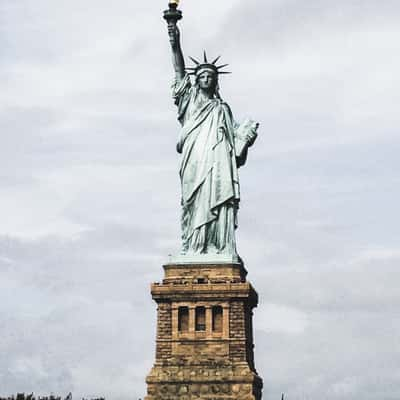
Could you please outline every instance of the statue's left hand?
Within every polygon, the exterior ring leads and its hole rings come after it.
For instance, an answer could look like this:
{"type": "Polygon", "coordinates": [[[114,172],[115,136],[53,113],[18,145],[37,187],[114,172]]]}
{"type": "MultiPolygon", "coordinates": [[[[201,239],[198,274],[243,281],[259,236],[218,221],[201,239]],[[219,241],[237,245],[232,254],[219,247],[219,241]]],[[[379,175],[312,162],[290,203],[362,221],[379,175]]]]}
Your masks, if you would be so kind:
{"type": "Polygon", "coordinates": [[[258,134],[257,131],[260,123],[254,122],[253,123],[250,130],[247,132],[246,136],[246,140],[249,146],[253,145],[256,139],[258,134]]]}

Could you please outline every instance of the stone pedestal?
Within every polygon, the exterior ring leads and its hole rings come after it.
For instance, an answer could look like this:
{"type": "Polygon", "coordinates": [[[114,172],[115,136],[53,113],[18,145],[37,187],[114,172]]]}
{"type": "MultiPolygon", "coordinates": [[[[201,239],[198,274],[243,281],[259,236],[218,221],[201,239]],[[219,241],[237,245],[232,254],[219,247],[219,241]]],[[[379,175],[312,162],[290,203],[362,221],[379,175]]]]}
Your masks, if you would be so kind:
{"type": "Polygon", "coordinates": [[[157,302],[158,310],[155,364],[147,377],[147,395],[144,400],[189,400],[196,399],[219,400],[261,400],[262,381],[255,370],[253,348],[252,309],[257,306],[258,298],[257,293],[246,279],[247,272],[241,263],[221,264],[170,264],[164,265],[165,276],[162,283],[152,283],[151,290],[153,299],[157,302]]]}

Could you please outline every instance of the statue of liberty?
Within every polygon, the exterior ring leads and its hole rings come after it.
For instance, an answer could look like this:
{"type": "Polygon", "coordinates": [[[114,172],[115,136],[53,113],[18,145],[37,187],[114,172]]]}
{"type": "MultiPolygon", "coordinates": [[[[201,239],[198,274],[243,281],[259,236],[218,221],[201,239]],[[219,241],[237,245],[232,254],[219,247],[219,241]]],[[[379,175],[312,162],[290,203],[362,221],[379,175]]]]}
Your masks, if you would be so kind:
{"type": "Polygon", "coordinates": [[[174,101],[178,108],[178,119],[182,127],[177,145],[177,151],[182,154],[180,173],[182,195],[181,199],[182,211],[181,223],[182,229],[182,245],[181,254],[189,256],[206,255],[237,259],[235,232],[237,225],[237,214],[240,198],[238,168],[246,163],[248,149],[256,140],[258,124],[250,119],[239,125],[234,120],[229,105],[223,101],[219,93],[218,75],[226,73],[220,70],[227,65],[217,66],[218,58],[210,62],[204,52],[203,63],[190,57],[194,64],[192,68],[186,68],[180,42],[180,33],[176,23],[176,19],[172,23],[168,20],[168,32],[172,50],[175,79],[172,89],[174,101]],[[193,82],[189,76],[194,75],[193,82]]]}

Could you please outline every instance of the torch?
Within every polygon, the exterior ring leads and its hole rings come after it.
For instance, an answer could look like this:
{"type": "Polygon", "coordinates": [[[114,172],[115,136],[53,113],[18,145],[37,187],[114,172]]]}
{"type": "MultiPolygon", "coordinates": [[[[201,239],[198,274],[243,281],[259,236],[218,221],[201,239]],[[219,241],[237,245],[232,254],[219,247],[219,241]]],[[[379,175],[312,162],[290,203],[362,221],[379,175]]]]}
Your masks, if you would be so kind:
{"type": "Polygon", "coordinates": [[[167,21],[168,25],[176,25],[177,21],[181,19],[182,19],[182,11],[178,9],[177,10],[178,3],[179,5],[179,0],[170,0],[169,4],[167,5],[169,6],[168,10],[165,10],[163,14],[163,18],[167,21]]]}

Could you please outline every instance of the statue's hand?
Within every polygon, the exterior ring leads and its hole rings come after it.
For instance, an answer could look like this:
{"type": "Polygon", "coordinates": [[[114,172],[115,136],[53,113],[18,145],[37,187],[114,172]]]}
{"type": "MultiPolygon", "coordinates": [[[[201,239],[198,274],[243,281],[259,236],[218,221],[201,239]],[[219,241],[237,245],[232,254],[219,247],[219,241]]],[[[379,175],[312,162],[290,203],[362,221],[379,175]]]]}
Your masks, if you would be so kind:
{"type": "Polygon", "coordinates": [[[178,47],[180,39],[180,32],[176,24],[169,24],[168,26],[168,30],[169,38],[171,45],[172,48],[175,49],[178,47]]]}
{"type": "Polygon", "coordinates": [[[259,123],[255,122],[253,122],[250,129],[249,130],[246,135],[246,140],[248,144],[249,147],[253,145],[257,137],[257,132],[259,125],[259,123]]]}

